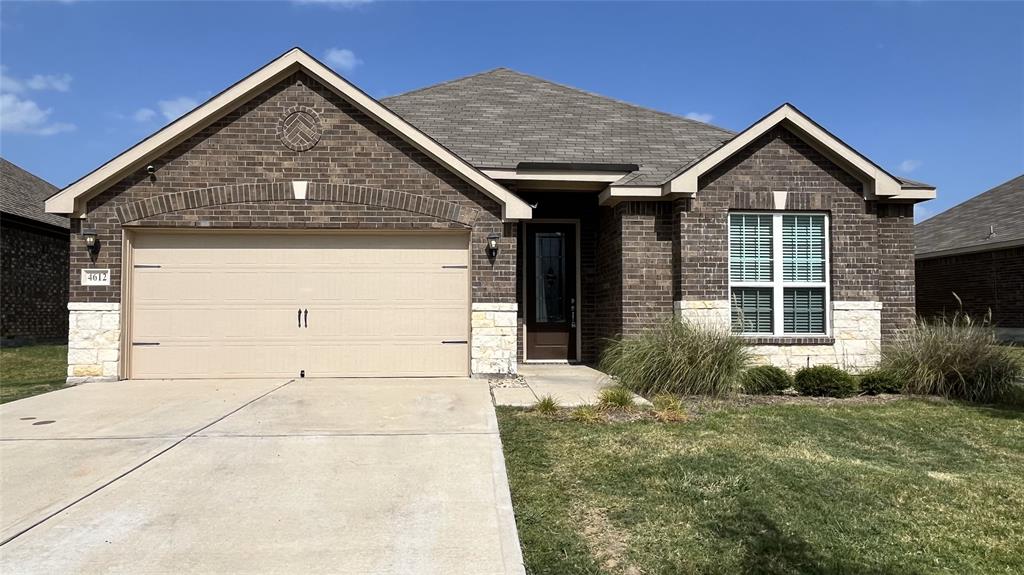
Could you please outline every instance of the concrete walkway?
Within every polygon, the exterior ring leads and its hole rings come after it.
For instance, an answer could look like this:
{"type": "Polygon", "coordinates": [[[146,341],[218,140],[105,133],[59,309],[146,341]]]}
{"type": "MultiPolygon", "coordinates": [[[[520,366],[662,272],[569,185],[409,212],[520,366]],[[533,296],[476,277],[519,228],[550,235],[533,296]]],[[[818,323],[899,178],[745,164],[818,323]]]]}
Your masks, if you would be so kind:
{"type": "MultiPolygon", "coordinates": [[[[528,407],[533,405],[540,398],[549,395],[553,397],[564,407],[573,407],[596,404],[601,389],[615,384],[610,377],[602,372],[584,365],[553,364],[521,364],[518,371],[525,381],[525,387],[496,387],[491,390],[496,405],[528,407]]],[[[638,404],[646,405],[650,404],[640,396],[634,395],[634,399],[638,404]]]]}
{"type": "Polygon", "coordinates": [[[485,382],[463,379],[393,380],[199,381],[122,382],[84,385],[0,406],[0,542],[0,563],[6,573],[367,573],[522,574],[523,569],[495,416],[485,382]]]}

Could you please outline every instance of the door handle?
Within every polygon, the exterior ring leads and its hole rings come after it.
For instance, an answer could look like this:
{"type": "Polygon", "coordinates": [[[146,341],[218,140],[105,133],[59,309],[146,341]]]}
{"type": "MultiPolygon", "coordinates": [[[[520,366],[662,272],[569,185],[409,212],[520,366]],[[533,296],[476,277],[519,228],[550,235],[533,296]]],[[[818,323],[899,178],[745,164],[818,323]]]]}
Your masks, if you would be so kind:
{"type": "Polygon", "coordinates": [[[298,311],[297,315],[298,315],[297,319],[298,323],[298,327],[301,328],[302,326],[302,311],[301,307],[298,311]]]}
{"type": "Polygon", "coordinates": [[[305,309],[303,313],[304,327],[308,328],[308,309],[305,309]]]}
{"type": "Polygon", "coordinates": [[[575,298],[570,298],[570,315],[571,323],[570,327],[575,330],[576,326],[576,302],[575,298]]]}

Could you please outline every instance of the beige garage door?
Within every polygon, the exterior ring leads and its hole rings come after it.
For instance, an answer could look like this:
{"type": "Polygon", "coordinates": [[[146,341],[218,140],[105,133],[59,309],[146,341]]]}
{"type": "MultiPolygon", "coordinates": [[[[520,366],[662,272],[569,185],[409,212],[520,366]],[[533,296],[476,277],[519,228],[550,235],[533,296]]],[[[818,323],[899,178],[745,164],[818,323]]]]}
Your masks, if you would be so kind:
{"type": "Polygon", "coordinates": [[[146,232],[132,239],[131,317],[129,375],[134,378],[296,377],[303,369],[308,377],[379,376],[463,376],[468,373],[469,303],[468,236],[452,234],[296,234],[170,233],[146,232]]]}

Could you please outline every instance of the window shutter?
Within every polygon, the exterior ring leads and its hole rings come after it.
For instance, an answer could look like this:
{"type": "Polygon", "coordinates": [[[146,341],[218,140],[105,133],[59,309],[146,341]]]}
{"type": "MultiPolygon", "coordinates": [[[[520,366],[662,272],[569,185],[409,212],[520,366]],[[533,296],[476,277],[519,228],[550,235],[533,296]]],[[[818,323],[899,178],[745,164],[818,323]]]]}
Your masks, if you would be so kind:
{"type": "Polygon", "coordinates": [[[825,288],[785,288],[783,294],[783,304],[784,332],[789,333],[825,333],[825,288]]]}
{"type": "Polygon", "coordinates": [[[772,281],[772,216],[767,214],[730,214],[730,280],[741,282],[772,281]]]}
{"type": "Polygon", "coordinates": [[[772,318],[772,288],[742,288],[738,287],[732,289],[732,296],[731,315],[733,331],[741,333],[773,333],[772,318]]]}
{"type": "Polygon", "coordinates": [[[825,218],[821,215],[783,215],[783,236],[782,240],[783,250],[783,280],[787,282],[825,282],[825,218]]]}

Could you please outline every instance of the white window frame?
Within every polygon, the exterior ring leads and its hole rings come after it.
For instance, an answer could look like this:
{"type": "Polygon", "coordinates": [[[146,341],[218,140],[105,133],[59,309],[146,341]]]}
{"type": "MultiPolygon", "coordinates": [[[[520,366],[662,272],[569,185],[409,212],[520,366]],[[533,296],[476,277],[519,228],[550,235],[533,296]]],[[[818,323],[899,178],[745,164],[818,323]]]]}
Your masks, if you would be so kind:
{"type": "Polygon", "coordinates": [[[727,240],[729,248],[727,266],[730,328],[732,323],[733,288],[772,288],[772,333],[762,332],[733,332],[737,335],[752,337],[792,338],[811,337],[832,337],[831,288],[830,218],[828,212],[792,211],[728,211],[727,216],[727,238],[731,238],[732,215],[772,215],[772,282],[758,281],[752,282],[731,280],[731,265],[732,258],[731,241],[727,240]],[[812,215],[824,217],[824,249],[825,255],[824,282],[784,282],[783,277],[783,219],[784,215],[812,215]],[[825,295],[824,302],[824,333],[788,333],[784,331],[784,288],[824,288],[825,295]]]}

